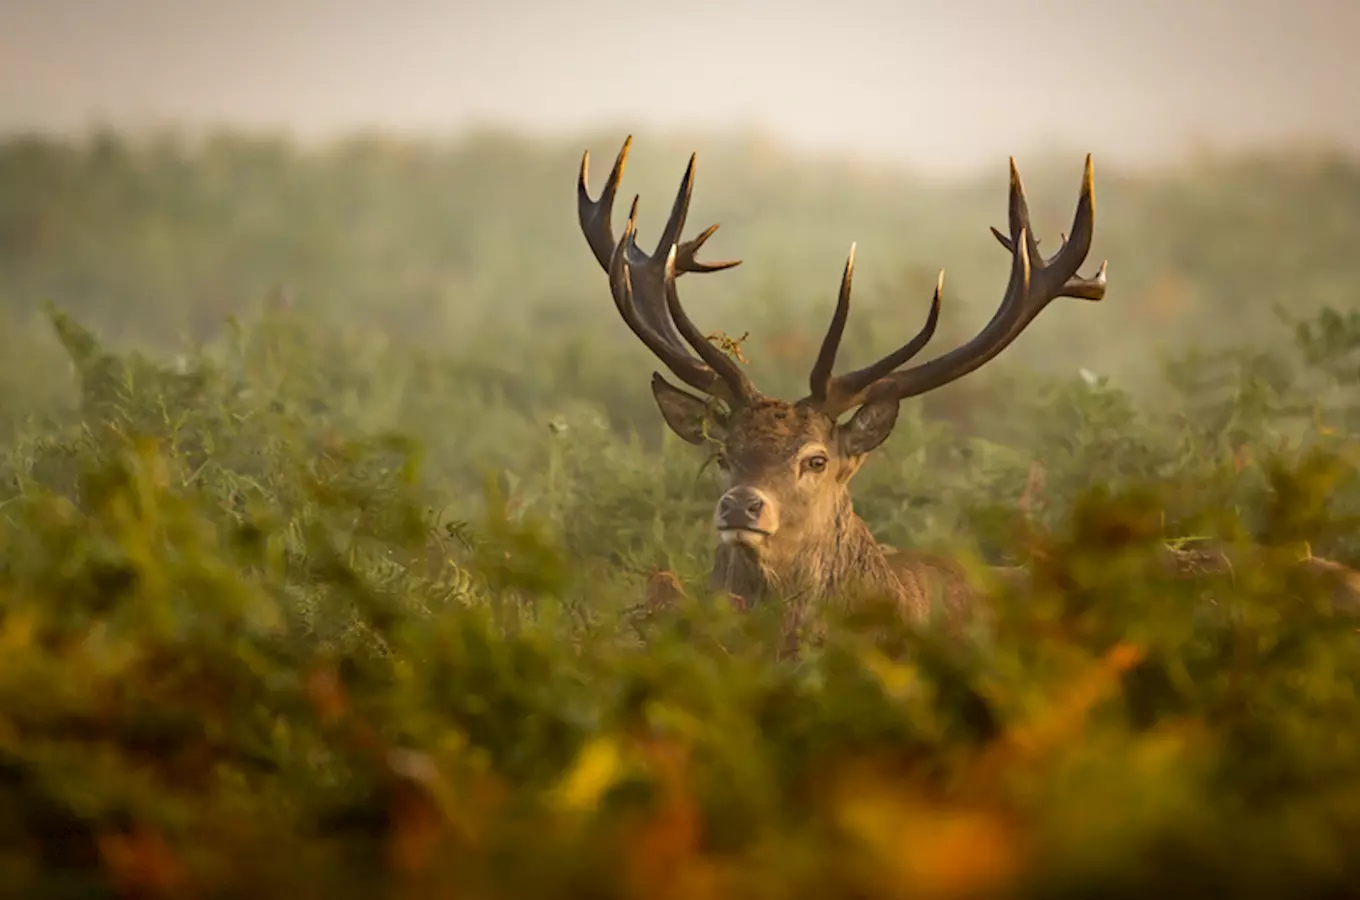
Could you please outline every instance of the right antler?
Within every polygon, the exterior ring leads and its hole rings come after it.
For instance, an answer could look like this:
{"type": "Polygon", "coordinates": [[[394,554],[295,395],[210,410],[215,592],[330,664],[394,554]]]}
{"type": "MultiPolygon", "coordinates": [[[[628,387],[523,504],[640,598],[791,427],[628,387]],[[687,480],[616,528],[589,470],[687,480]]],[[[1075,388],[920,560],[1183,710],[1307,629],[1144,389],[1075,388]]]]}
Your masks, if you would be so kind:
{"type": "MultiPolygon", "coordinates": [[[[625,166],[632,138],[629,134],[618,154],[599,199],[593,201],[588,190],[589,150],[583,153],[578,180],[578,216],[582,230],[597,261],[607,274],[616,242],[612,232],[612,211],[625,166]]],[[[714,272],[740,265],[741,259],[706,264],[696,260],[696,253],[720,226],[715,223],[691,240],[678,244],[676,274],[714,272]]],[[[687,202],[677,221],[674,209],[655,252],[649,258],[634,244],[631,249],[638,252],[629,261],[657,260],[658,272],[664,261],[664,252],[678,241],[687,209],[687,202]]],[[[691,168],[695,158],[691,155],[691,168]]]]}
{"type": "Polygon", "coordinates": [[[1103,299],[1106,288],[1106,262],[1093,279],[1076,274],[1092,244],[1094,215],[1092,159],[1088,154],[1071,238],[1047,261],[1040,255],[1030,226],[1028,208],[1014,158],[1010,162],[1009,239],[993,228],[993,234],[1012,255],[1011,277],[1000,307],[986,326],[969,342],[925,363],[900,371],[896,370],[921,351],[932,336],[939,316],[941,284],[937,284],[930,315],[924,328],[907,344],[870,366],[834,378],[831,373],[848,314],[854,253],[853,246],[843,275],[837,307],[810,378],[810,399],[834,417],[873,398],[903,399],[928,392],[960,378],[989,361],[1007,347],[1052,300],[1062,295],[1095,302],[1103,299]]]}
{"type": "Polygon", "coordinates": [[[707,264],[696,261],[695,253],[717,229],[716,223],[688,242],[676,244],[685,222],[693,186],[695,158],[692,154],[656,251],[649,257],[636,244],[636,219],[638,200],[635,196],[623,235],[616,243],[611,226],[612,209],[631,138],[624,142],[599,200],[592,200],[586,187],[589,153],[584,154],[578,184],[578,210],[581,228],[596,257],[609,274],[611,292],[620,315],[633,332],[679,379],[698,390],[738,406],[760,396],[737,362],[711,343],[688,317],[679,300],[674,280],[684,272],[713,272],[739,265],[739,260],[707,264]],[[687,341],[698,354],[698,359],[684,346],[687,341]]]}
{"type": "MultiPolygon", "coordinates": [[[[688,209],[689,195],[685,192],[683,198],[678,197],[653,253],[648,255],[632,240],[627,243],[625,254],[639,300],[638,312],[644,322],[670,342],[679,344],[679,337],[666,311],[664,280],[665,257],[673,245],[679,244],[677,251],[676,274],[716,272],[738,266],[742,260],[703,263],[696,259],[697,252],[720,226],[714,224],[689,241],[679,243],[688,209]]],[[[618,154],[599,198],[591,199],[588,189],[589,150],[584,151],[578,178],[578,216],[581,229],[599,265],[608,273],[616,244],[612,228],[612,212],[632,139],[629,134],[618,154]]],[[[694,160],[692,155],[684,184],[690,183],[694,160]]]]}

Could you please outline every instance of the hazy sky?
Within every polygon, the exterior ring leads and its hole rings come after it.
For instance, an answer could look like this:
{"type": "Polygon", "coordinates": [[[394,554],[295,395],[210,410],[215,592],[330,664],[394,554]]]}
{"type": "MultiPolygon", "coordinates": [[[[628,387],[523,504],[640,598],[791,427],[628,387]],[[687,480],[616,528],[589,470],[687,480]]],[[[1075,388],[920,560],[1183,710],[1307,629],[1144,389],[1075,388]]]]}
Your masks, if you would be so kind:
{"type": "Polygon", "coordinates": [[[857,152],[943,169],[995,163],[996,156],[1048,145],[1131,160],[1177,153],[1199,142],[1223,146],[1298,139],[1329,140],[1360,151],[1360,0],[1029,0],[770,0],[633,0],[59,0],[0,0],[0,130],[80,128],[90,124],[238,123],[316,137],[355,127],[447,132],[488,121],[555,133],[603,126],[617,129],[755,127],[810,147],[857,152]]]}

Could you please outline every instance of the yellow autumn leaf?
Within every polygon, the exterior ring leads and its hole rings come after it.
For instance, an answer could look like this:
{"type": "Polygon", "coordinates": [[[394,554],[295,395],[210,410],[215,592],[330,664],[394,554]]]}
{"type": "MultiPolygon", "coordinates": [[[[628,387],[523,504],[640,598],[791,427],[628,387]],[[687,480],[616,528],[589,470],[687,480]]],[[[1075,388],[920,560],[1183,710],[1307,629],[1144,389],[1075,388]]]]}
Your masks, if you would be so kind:
{"type": "Polygon", "coordinates": [[[895,700],[903,699],[917,679],[915,670],[911,667],[892,660],[876,648],[870,647],[862,651],[861,658],[864,665],[880,684],[885,694],[895,700]]]}
{"type": "Polygon", "coordinates": [[[16,652],[30,647],[37,627],[38,617],[33,611],[25,609],[12,609],[7,612],[0,627],[0,653],[8,657],[16,652]]]}
{"type": "Polygon", "coordinates": [[[1026,728],[1011,733],[1011,743],[1034,754],[1064,743],[1083,727],[1086,717],[1092,709],[1118,686],[1120,676],[1143,659],[1145,654],[1142,648],[1130,643],[1120,643],[1111,648],[1101,659],[1088,668],[1084,676],[1076,680],[1039,721],[1026,728]]]}
{"type": "Polygon", "coordinates": [[[840,793],[836,801],[835,820],[867,853],[882,886],[892,895],[919,897],[954,897],[976,895],[999,889],[1016,878],[1023,867],[1026,854],[1019,834],[1013,825],[992,811],[964,806],[955,807],[915,800],[881,783],[861,782],[840,793]]]}
{"type": "Polygon", "coordinates": [[[606,736],[593,740],[583,747],[572,767],[554,789],[554,798],[560,808],[578,811],[594,809],[603,795],[616,781],[622,768],[622,753],[617,741],[606,736]]]}

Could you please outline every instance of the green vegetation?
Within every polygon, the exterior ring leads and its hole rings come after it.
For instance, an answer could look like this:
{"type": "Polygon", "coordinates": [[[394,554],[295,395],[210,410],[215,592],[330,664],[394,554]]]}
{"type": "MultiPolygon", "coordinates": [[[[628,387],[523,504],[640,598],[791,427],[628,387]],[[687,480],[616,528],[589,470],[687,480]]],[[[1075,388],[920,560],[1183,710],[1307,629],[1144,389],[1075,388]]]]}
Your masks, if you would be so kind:
{"type": "MultiPolygon", "coordinates": [[[[629,339],[573,220],[577,147],[482,136],[447,149],[362,142],[320,154],[233,136],[194,146],[104,136],[79,145],[12,140],[0,149],[0,878],[10,896],[653,897],[1143,896],[1180,886],[1211,895],[1351,893],[1360,873],[1360,631],[1286,563],[1306,551],[1360,566],[1356,458],[1360,261],[1346,250],[1360,229],[1360,166],[1343,160],[1228,159],[1157,177],[1097,171],[1097,257],[1109,256],[1112,288],[1101,306],[1059,300],[1002,359],[934,399],[906,403],[896,433],[856,478],[857,507],[883,541],[1032,566],[1031,597],[996,596],[996,627],[967,644],[885,621],[834,621],[823,645],[779,661],[779,610],[739,612],[704,594],[714,473],[665,432],[646,388],[653,361],[629,339]],[[1207,585],[1167,581],[1154,561],[1158,542],[1202,539],[1261,544],[1276,563],[1207,585]],[[663,610],[642,603],[649,572],[675,570],[693,599],[663,610]]],[[[1007,260],[985,229],[1004,220],[1004,159],[986,183],[945,186],[797,160],[749,143],[702,144],[691,230],[722,219],[709,256],[746,258],[736,271],[681,281],[700,326],[737,335],[762,387],[798,392],[829,313],[846,245],[860,241],[858,295],[844,347],[848,365],[917,330],[938,266],[950,270],[941,347],[979,326],[999,297],[1007,260]]],[[[644,243],[667,210],[688,143],[639,137],[623,189],[643,192],[644,243]]],[[[1020,163],[1041,235],[1054,242],[1075,197],[1080,159],[1049,166],[1020,163]]],[[[595,188],[622,136],[592,140],[595,188]]]]}

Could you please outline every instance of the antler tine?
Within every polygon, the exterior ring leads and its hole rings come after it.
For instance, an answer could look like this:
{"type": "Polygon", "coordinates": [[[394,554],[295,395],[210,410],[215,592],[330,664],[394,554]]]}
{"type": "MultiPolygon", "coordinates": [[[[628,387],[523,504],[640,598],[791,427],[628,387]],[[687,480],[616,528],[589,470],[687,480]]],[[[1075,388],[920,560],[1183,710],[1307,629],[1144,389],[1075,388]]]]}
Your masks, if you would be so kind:
{"type": "MultiPolygon", "coordinates": [[[[598,263],[607,274],[616,242],[612,230],[612,211],[631,145],[632,135],[628,135],[621,147],[599,198],[592,199],[588,190],[589,166],[589,150],[584,151],[578,175],[577,196],[580,227],[598,263]]],[[[714,224],[692,239],[680,244],[677,256],[677,274],[688,272],[716,272],[739,265],[742,260],[730,260],[711,263],[700,262],[696,258],[697,252],[719,227],[714,224]]],[[[678,229],[672,241],[660,241],[655,252],[649,257],[637,252],[637,262],[653,261],[659,270],[669,245],[679,240],[678,229]]],[[[679,225],[683,226],[683,215],[679,225]]]]}
{"type": "Polygon", "coordinates": [[[931,307],[925,323],[915,336],[890,354],[868,366],[830,379],[821,398],[811,397],[833,418],[864,401],[866,389],[915,357],[924,349],[933,337],[938,325],[941,308],[944,272],[940,271],[932,298],[931,307]]]}
{"type": "MultiPolygon", "coordinates": [[[[1091,155],[1087,154],[1080,198],[1071,229],[1073,240],[1069,241],[1064,234],[1059,250],[1050,258],[1044,261],[1037,251],[1038,240],[1033,241],[1032,258],[1038,262],[1035,272],[1042,293],[1098,302],[1104,298],[1107,285],[1107,260],[1103,261],[1096,276],[1087,279],[1076,272],[1089,250],[1093,234],[1093,167],[1091,155]],[[1059,284],[1054,285],[1057,273],[1066,272],[1068,276],[1059,284]]],[[[1017,230],[1014,218],[1017,211],[1023,224],[1029,226],[1028,211],[1022,189],[1011,193],[1019,198],[1019,209],[1013,207],[1011,228],[1013,235],[1017,230]]],[[[1014,252],[1014,242],[992,226],[991,233],[1008,252],[1014,252]]],[[[1012,176],[1014,185],[1020,183],[1012,159],[1012,176]]]]}
{"type": "Polygon", "coordinates": [[[820,348],[819,353],[809,376],[810,400],[822,405],[828,399],[833,381],[832,376],[836,357],[848,318],[856,244],[852,242],[844,269],[835,310],[820,348]]]}
{"type": "Polygon", "coordinates": [[[625,140],[618,154],[598,200],[592,200],[588,190],[589,160],[589,149],[583,152],[577,184],[578,217],[582,231],[597,261],[607,274],[610,270],[611,258],[616,246],[612,230],[612,210],[625,166],[632,139],[630,134],[625,140]]]}
{"type": "Polygon", "coordinates": [[[718,229],[720,223],[714,223],[707,228],[694,238],[680,244],[677,249],[677,263],[676,267],[677,275],[687,272],[702,273],[708,273],[720,271],[740,265],[742,261],[738,259],[707,263],[700,262],[695,258],[697,252],[703,245],[718,229]]]}
{"type": "Polygon", "coordinates": [[[759,396],[753,384],[732,358],[712,344],[692,322],[683,308],[678,295],[675,278],[675,264],[679,249],[673,244],[667,256],[664,272],[667,309],[681,333],[711,370],[717,373],[727,385],[734,400],[745,403],[759,396]]]}
{"type": "MultiPolygon", "coordinates": [[[[631,331],[682,381],[699,391],[738,404],[746,399],[749,383],[737,369],[739,380],[723,374],[691,355],[677,339],[672,340],[654,330],[639,313],[632,281],[632,267],[626,258],[629,246],[634,246],[637,202],[635,198],[623,235],[612,253],[609,270],[611,291],[616,307],[631,331]]],[[[676,251],[674,245],[668,259],[672,277],[667,280],[674,293],[674,258],[676,251]]],[[[692,323],[685,317],[684,322],[692,329],[692,323]]],[[[710,349],[716,354],[723,355],[711,345],[710,349]]],[[[735,368],[735,363],[729,359],[728,363],[735,368]]]]}
{"type": "Polygon", "coordinates": [[[810,393],[808,399],[833,416],[838,415],[861,401],[860,393],[867,386],[918,355],[932,338],[938,324],[944,273],[940,273],[932,300],[931,309],[924,326],[912,339],[887,356],[872,365],[841,376],[832,377],[835,360],[848,318],[856,246],[852,244],[843,275],[836,308],[809,378],[810,393]]]}
{"type": "MultiPolygon", "coordinates": [[[[1089,278],[1077,274],[1072,276],[1063,284],[1057,296],[1067,297],[1095,302],[1103,301],[1107,287],[1107,259],[1101,265],[1096,275],[1089,278]]],[[[1012,241],[992,226],[991,231],[1001,245],[1009,252],[1013,252],[1012,241]]],[[[1051,260],[1044,265],[1051,264],[1051,260]]]]}
{"type": "MultiPolygon", "coordinates": [[[[1013,158],[1010,163],[1009,223],[1010,237],[1001,241],[1013,254],[1009,283],[1000,306],[985,327],[968,342],[940,356],[906,370],[897,371],[912,344],[866,368],[833,380],[826,406],[835,414],[874,397],[902,399],[928,392],[972,372],[1004,350],[1051,301],[1059,296],[1072,296],[1094,301],[1103,299],[1106,283],[1106,265],[1094,279],[1079,278],[1077,271],[1089,251],[1093,239],[1094,203],[1092,158],[1088,155],[1070,238],[1050,260],[1044,260],[1033,237],[1023,186],[1013,158]]],[[[913,350],[918,353],[932,334],[939,307],[940,291],[938,285],[930,320],[916,340],[925,337],[913,350]]]]}
{"type": "MultiPolygon", "coordinates": [[[[677,242],[684,227],[693,190],[696,155],[692,154],[686,168],[655,251],[650,255],[643,252],[636,242],[636,231],[626,242],[627,260],[631,269],[638,297],[638,313],[649,326],[672,344],[683,346],[671,316],[668,311],[665,281],[666,255],[677,242]]],[[[637,205],[636,197],[629,220],[635,220],[637,205]]]]}
{"type": "MultiPolygon", "coordinates": [[[[719,227],[714,224],[692,240],[681,243],[680,236],[684,228],[693,187],[696,156],[692,154],[680,183],[670,214],[662,230],[656,249],[649,256],[636,243],[636,233],[624,243],[624,252],[635,294],[635,312],[650,329],[672,345],[683,348],[683,343],[668,312],[664,282],[665,258],[672,246],[678,244],[676,268],[677,275],[682,274],[686,265],[692,271],[712,272],[736,266],[740,260],[709,264],[695,262],[695,253],[719,227]]],[[[611,209],[631,141],[631,135],[622,148],[599,200],[592,201],[585,186],[588,169],[588,151],[584,158],[578,184],[578,207],[582,229],[598,258],[597,247],[608,243],[610,256],[616,244],[610,225],[611,209]]],[[[635,217],[637,198],[630,214],[635,217]]]]}

